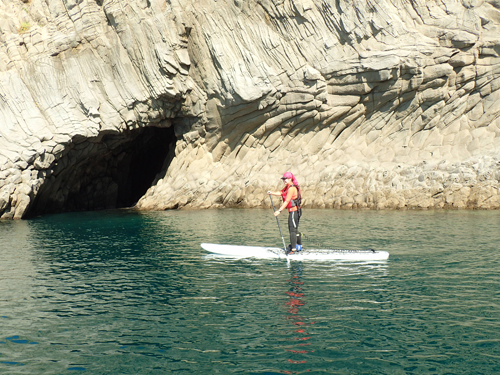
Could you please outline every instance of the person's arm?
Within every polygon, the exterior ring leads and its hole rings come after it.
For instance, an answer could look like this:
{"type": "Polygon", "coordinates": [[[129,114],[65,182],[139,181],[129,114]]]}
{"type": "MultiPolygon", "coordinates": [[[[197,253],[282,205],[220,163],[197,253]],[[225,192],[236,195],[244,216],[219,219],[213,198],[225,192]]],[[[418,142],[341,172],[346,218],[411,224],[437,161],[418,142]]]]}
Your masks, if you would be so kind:
{"type": "Polygon", "coordinates": [[[267,193],[268,195],[281,196],[281,192],[277,192],[269,191],[267,193]]]}

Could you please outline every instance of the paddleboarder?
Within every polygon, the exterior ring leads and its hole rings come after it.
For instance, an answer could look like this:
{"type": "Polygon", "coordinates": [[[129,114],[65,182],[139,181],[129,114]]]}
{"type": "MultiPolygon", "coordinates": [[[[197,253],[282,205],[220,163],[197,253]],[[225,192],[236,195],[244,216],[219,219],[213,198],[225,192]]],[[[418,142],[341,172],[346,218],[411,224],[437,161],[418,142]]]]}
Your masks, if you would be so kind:
{"type": "Polygon", "coordinates": [[[285,208],[288,209],[289,215],[288,220],[288,224],[290,235],[290,241],[291,243],[288,248],[287,254],[291,254],[302,249],[301,239],[301,235],[298,229],[300,218],[302,214],[301,203],[301,191],[297,180],[291,172],[286,172],[281,179],[282,179],[286,186],[279,192],[268,191],[268,195],[282,196],[283,202],[279,209],[274,212],[274,216],[278,216],[285,208]]]}

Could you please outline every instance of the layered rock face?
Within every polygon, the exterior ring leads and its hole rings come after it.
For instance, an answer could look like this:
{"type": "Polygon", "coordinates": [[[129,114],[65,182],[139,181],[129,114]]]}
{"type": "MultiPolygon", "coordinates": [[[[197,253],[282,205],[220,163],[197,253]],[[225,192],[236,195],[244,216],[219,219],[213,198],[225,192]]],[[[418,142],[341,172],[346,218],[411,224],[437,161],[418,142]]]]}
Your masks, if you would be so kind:
{"type": "Polygon", "coordinates": [[[0,216],[21,218],[39,213],[133,205],[141,209],[200,208],[236,206],[253,207],[270,205],[265,191],[279,187],[281,173],[292,170],[301,184],[306,207],[365,208],[500,208],[500,1],[431,1],[263,0],[81,1],[4,0],[0,5],[0,216]]]}

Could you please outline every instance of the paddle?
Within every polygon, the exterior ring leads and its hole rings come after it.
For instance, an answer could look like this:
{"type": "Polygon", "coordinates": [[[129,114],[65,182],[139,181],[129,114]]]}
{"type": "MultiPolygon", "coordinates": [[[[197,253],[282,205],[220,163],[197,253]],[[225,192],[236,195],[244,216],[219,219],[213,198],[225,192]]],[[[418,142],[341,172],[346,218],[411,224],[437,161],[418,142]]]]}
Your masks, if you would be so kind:
{"type": "MultiPolygon", "coordinates": [[[[276,220],[278,225],[279,231],[283,242],[284,248],[285,254],[286,252],[286,247],[285,242],[280,225],[279,221],[277,216],[276,215],[276,220]]],[[[269,196],[271,201],[273,212],[274,213],[276,211],[274,205],[271,195],[270,193],[269,196]]]]}

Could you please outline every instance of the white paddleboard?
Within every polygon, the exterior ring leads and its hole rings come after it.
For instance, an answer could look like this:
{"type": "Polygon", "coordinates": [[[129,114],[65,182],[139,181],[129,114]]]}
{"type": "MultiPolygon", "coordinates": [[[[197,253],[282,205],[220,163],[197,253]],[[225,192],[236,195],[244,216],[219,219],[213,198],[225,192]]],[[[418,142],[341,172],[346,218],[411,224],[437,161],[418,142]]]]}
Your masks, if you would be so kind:
{"type": "Polygon", "coordinates": [[[390,254],[386,251],[364,250],[344,250],[338,249],[332,250],[312,249],[302,250],[293,254],[286,255],[284,249],[280,248],[272,247],[244,246],[238,245],[216,244],[202,243],[200,247],[211,253],[229,257],[247,258],[249,257],[267,259],[278,258],[293,260],[338,260],[361,261],[374,261],[387,260],[390,254]]]}

